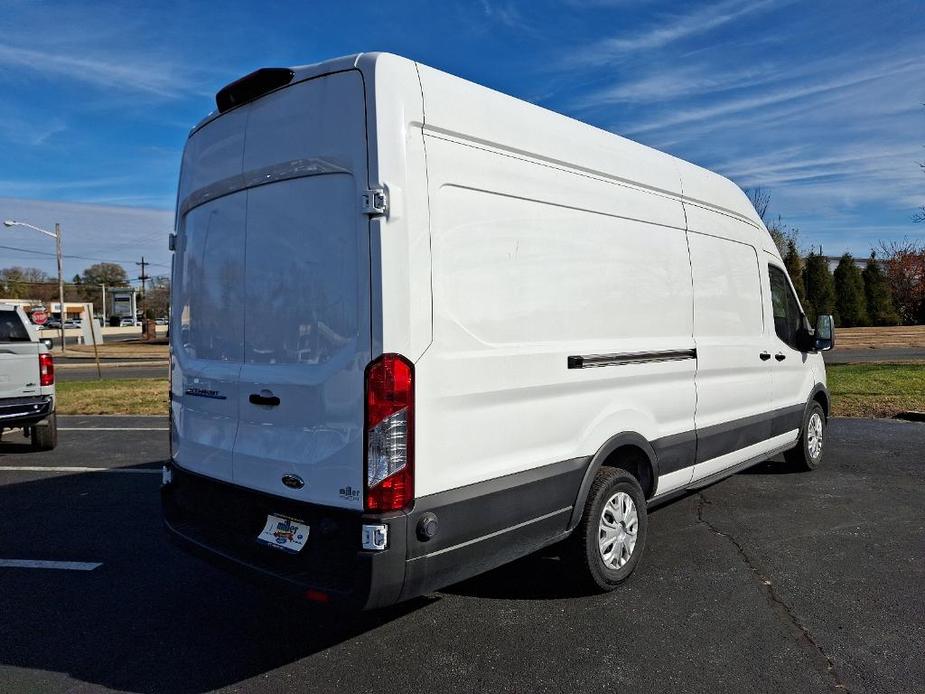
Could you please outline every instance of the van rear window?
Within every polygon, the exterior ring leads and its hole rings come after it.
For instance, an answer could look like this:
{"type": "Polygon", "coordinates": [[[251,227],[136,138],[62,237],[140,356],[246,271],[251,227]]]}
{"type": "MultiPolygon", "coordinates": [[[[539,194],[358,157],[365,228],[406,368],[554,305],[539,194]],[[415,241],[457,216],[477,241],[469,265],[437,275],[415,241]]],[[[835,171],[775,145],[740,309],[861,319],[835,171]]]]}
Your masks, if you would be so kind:
{"type": "Polygon", "coordinates": [[[30,341],[29,333],[16,312],[6,310],[0,312],[0,343],[19,342],[26,342],[30,341]]]}

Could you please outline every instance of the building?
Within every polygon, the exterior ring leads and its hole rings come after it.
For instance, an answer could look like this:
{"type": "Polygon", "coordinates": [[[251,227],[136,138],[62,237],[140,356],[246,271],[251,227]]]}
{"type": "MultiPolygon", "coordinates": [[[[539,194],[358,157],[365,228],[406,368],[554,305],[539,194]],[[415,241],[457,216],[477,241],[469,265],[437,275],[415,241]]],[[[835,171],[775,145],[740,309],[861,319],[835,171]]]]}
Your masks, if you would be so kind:
{"type": "MultiPolygon", "coordinates": [[[[841,259],[841,256],[823,256],[826,260],[829,271],[832,272],[836,269],[841,259]]],[[[863,271],[867,267],[868,258],[862,258],[854,257],[853,260],[856,267],[863,271]]],[[[884,260],[876,257],[875,262],[880,265],[881,269],[885,269],[886,264],[884,260]]]]}

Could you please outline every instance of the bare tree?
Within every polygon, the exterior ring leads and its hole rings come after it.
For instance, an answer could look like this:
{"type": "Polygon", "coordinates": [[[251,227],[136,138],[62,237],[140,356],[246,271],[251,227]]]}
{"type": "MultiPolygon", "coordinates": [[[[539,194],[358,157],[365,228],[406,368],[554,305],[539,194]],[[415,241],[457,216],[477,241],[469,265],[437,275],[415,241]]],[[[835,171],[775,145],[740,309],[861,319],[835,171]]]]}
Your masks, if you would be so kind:
{"type": "Polygon", "coordinates": [[[766,216],[769,208],[771,196],[770,192],[759,186],[752,188],[745,188],[744,191],[755,209],[758,215],[763,221],[767,222],[766,216]]]}

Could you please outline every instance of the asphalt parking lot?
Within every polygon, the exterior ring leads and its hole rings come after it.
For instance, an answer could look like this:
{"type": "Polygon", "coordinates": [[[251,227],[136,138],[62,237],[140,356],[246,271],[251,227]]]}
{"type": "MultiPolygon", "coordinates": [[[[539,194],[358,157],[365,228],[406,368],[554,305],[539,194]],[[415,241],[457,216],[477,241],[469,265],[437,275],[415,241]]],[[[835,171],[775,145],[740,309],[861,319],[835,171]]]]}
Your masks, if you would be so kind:
{"type": "Polygon", "coordinates": [[[31,453],[19,433],[7,433],[0,444],[0,686],[3,692],[81,692],[108,689],[140,692],[263,691],[363,692],[466,691],[555,692],[918,692],[925,691],[925,424],[845,419],[831,421],[826,465],[812,474],[791,473],[783,464],[767,463],[652,512],[646,556],[631,581],[610,595],[581,595],[554,551],[528,558],[427,597],[385,611],[347,616],[278,598],[186,556],[167,542],[160,527],[158,464],[169,454],[163,417],[61,417],[60,447],[50,453],[31,453]],[[55,568],[30,568],[37,561],[75,562],[55,568]]]}

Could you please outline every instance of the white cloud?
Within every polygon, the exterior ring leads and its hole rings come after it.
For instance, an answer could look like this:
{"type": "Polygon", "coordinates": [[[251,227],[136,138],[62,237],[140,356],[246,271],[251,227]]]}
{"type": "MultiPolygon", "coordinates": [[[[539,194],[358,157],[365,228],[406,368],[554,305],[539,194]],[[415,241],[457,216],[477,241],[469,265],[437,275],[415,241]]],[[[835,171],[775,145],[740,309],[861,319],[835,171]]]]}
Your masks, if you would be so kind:
{"type": "Polygon", "coordinates": [[[810,97],[869,83],[885,77],[914,73],[919,74],[925,67],[925,58],[911,58],[873,68],[863,68],[853,74],[824,79],[820,81],[794,84],[769,91],[719,101],[714,105],[688,109],[672,109],[671,115],[651,120],[629,130],[628,134],[633,135],[671,127],[682,124],[716,118],[745,111],[761,109],[787,102],[804,101],[810,97]]]}
{"type": "Polygon", "coordinates": [[[617,60],[639,52],[662,48],[677,41],[705,33],[746,16],[769,9],[781,3],[777,0],[754,0],[750,2],[739,0],[724,0],[724,1],[698,8],[684,14],[678,14],[667,17],[663,23],[641,31],[635,31],[596,42],[578,54],[579,61],[599,64],[617,60]]]}
{"type": "Polygon", "coordinates": [[[139,91],[163,97],[174,97],[187,91],[189,85],[170,64],[161,61],[143,62],[126,62],[124,57],[93,58],[0,44],[0,66],[37,73],[48,76],[68,79],[101,87],[114,87],[126,92],[139,91]]]}
{"type": "Polygon", "coordinates": [[[589,92],[576,101],[576,106],[580,108],[597,107],[612,104],[639,104],[662,103],[688,97],[699,96],[746,87],[750,88],[782,79],[780,73],[771,65],[753,65],[742,69],[718,70],[713,66],[693,64],[689,65],[663,67],[636,79],[625,81],[589,92]]]}
{"type": "MultiPolygon", "coordinates": [[[[0,198],[0,218],[23,221],[50,230],[56,222],[61,224],[65,275],[68,279],[94,262],[107,261],[122,263],[132,276],[136,274],[133,263],[143,255],[152,265],[152,274],[165,274],[169,272],[170,256],[167,246],[167,238],[173,226],[173,211],[106,205],[44,201],[18,198],[0,198]]],[[[51,273],[55,272],[54,243],[37,233],[21,228],[0,229],[0,251],[0,267],[15,265],[27,265],[37,267],[51,273]]]]}

